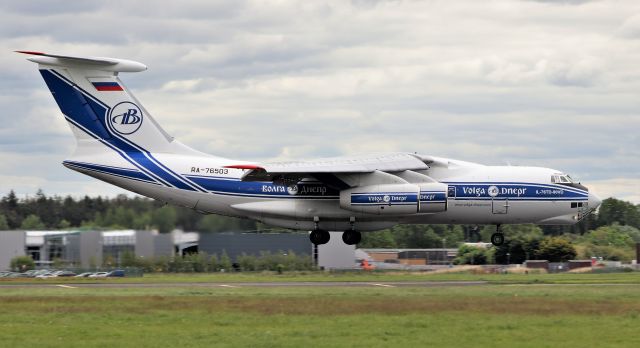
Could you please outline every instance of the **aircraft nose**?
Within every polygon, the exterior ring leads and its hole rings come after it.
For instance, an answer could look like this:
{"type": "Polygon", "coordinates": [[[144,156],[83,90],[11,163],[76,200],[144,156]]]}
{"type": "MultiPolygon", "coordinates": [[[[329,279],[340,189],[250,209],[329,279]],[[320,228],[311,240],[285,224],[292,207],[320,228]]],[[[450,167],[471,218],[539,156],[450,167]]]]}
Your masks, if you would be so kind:
{"type": "Polygon", "coordinates": [[[589,192],[588,200],[588,204],[590,209],[596,209],[602,202],[602,200],[596,195],[592,192],[589,192]]]}

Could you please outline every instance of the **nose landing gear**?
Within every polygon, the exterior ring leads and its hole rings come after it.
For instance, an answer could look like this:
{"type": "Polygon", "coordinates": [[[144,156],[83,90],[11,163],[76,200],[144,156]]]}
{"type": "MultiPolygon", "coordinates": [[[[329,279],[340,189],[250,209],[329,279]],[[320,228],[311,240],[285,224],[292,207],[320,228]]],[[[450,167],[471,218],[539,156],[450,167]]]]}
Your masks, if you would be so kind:
{"type": "Polygon", "coordinates": [[[491,236],[491,243],[495,246],[500,246],[504,244],[505,239],[504,235],[500,230],[501,225],[497,224],[499,225],[496,225],[496,233],[493,233],[491,236]]]}

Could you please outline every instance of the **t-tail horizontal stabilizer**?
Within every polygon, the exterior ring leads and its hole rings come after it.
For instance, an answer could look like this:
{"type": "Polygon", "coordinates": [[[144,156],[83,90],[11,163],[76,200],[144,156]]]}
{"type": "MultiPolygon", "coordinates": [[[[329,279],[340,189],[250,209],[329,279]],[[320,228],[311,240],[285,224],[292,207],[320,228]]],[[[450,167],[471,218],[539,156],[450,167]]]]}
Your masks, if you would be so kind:
{"type": "Polygon", "coordinates": [[[103,57],[88,57],[70,56],[49,54],[41,52],[31,51],[20,51],[15,51],[15,52],[34,56],[26,59],[39,64],[54,66],[75,67],[83,67],[89,69],[93,69],[112,72],[138,72],[147,70],[147,66],[139,62],[129,60],[103,57]]]}

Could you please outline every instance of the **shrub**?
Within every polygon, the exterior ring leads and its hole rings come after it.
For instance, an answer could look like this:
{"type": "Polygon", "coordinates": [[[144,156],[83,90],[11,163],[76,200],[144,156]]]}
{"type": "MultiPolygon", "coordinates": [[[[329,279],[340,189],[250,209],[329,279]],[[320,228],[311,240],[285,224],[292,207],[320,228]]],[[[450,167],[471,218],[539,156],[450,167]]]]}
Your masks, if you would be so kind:
{"type": "Polygon", "coordinates": [[[156,257],[152,260],[153,262],[153,270],[151,271],[160,272],[169,272],[169,268],[170,258],[166,256],[158,256],[160,257],[156,257]]]}
{"type": "Polygon", "coordinates": [[[206,253],[192,253],[184,256],[185,260],[186,267],[192,272],[206,272],[208,269],[208,262],[206,253]]]}
{"type": "MultiPolygon", "coordinates": [[[[120,267],[130,267],[142,269],[146,272],[179,272],[190,273],[229,271],[273,271],[277,272],[314,270],[315,268],[313,261],[309,255],[297,255],[291,251],[285,253],[280,251],[276,253],[266,252],[262,252],[259,256],[243,254],[238,257],[234,265],[231,259],[225,251],[219,258],[216,254],[210,256],[204,252],[188,254],[183,256],[177,255],[172,257],[160,256],[147,258],[143,257],[136,257],[133,252],[128,251],[123,253],[120,267]]],[[[107,261],[111,264],[113,261],[107,261]]]]}
{"type": "Polygon", "coordinates": [[[239,266],[241,271],[256,271],[257,269],[257,263],[258,265],[257,258],[253,255],[248,255],[244,253],[238,257],[237,260],[239,266]]]}
{"type": "Polygon", "coordinates": [[[35,268],[35,263],[31,257],[32,256],[17,256],[13,258],[12,258],[10,262],[10,265],[11,269],[17,272],[23,272],[29,270],[31,270],[35,268]]]}
{"type": "Polygon", "coordinates": [[[209,264],[208,268],[210,272],[218,272],[220,269],[220,264],[218,260],[218,258],[216,254],[213,255],[212,254],[209,260],[209,264]]]}
{"type": "Polygon", "coordinates": [[[223,251],[222,256],[221,254],[219,265],[220,271],[224,271],[229,272],[233,270],[232,268],[233,268],[231,260],[226,252],[227,251],[223,251]]]}
{"type": "Polygon", "coordinates": [[[454,260],[454,264],[462,264],[481,265],[490,263],[494,262],[493,261],[494,248],[490,249],[479,248],[467,245],[463,245],[459,248],[458,255],[454,260]]]}
{"type": "Polygon", "coordinates": [[[543,239],[540,243],[539,248],[537,253],[539,258],[547,260],[551,262],[565,262],[571,260],[575,258],[577,254],[575,249],[570,242],[563,238],[559,237],[548,237],[543,239]]]}
{"type": "Polygon", "coordinates": [[[602,246],[589,244],[585,248],[584,252],[585,258],[589,258],[593,256],[597,257],[601,257],[605,260],[614,261],[629,261],[634,258],[635,252],[629,248],[622,248],[611,246],[602,246]]]}

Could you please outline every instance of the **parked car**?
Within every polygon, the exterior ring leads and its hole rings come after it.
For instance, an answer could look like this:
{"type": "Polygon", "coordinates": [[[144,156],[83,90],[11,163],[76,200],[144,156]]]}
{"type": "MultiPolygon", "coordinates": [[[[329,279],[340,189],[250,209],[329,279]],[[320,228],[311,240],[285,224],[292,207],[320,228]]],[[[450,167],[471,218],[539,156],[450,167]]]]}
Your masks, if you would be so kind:
{"type": "Polygon", "coordinates": [[[107,274],[107,277],[124,277],[125,275],[125,271],[123,270],[113,270],[107,274]]]}
{"type": "Polygon", "coordinates": [[[35,277],[33,276],[37,275],[38,270],[29,270],[27,271],[26,271],[22,274],[25,274],[26,277],[35,277]]]}
{"type": "Polygon", "coordinates": [[[85,273],[81,273],[74,276],[74,277],[79,278],[89,277],[91,275],[95,273],[93,272],[83,272],[85,273]]]}
{"type": "Polygon", "coordinates": [[[106,278],[109,272],[96,272],[88,276],[90,278],[106,278]]]}
{"type": "Polygon", "coordinates": [[[47,272],[45,273],[39,274],[35,276],[35,278],[40,279],[44,279],[56,277],[58,276],[54,273],[56,272],[47,272]]]}
{"type": "Polygon", "coordinates": [[[76,273],[75,273],[71,271],[58,271],[57,273],[56,271],[56,276],[59,277],[71,277],[76,276],[76,273]]]}
{"type": "Polygon", "coordinates": [[[30,274],[34,277],[36,277],[40,275],[47,274],[51,273],[52,271],[45,269],[40,269],[42,270],[38,270],[30,274]]]}

